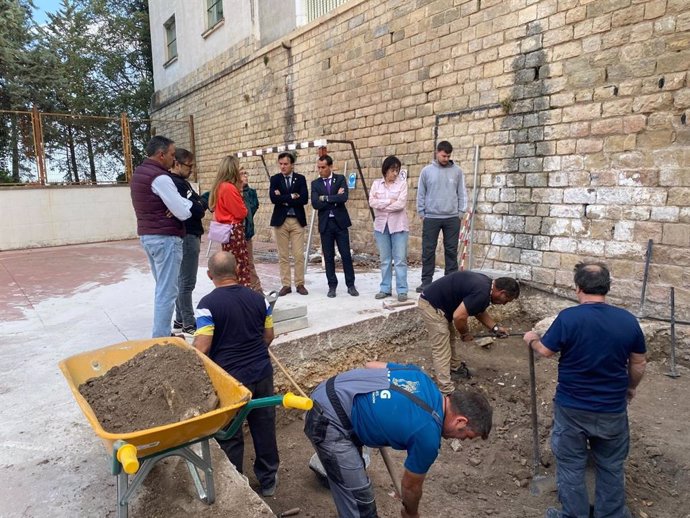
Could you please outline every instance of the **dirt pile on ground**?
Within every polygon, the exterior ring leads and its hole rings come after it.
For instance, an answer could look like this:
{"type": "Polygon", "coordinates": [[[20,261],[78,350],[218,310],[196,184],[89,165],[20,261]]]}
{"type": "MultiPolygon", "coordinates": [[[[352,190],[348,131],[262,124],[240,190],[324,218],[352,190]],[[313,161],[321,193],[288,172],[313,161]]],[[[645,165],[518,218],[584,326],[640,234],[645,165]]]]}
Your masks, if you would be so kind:
{"type": "Polygon", "coordinates": [[[112,433],[127,433],[181,421],[203,414],[217,407],[219,401],[213,386],[199,357],[194,351],[171,345],[154,345],[122,364],[111,368],[105,375],[90,379],[79,387],[80,392],[90,405],[104,429],[112,433]]]}

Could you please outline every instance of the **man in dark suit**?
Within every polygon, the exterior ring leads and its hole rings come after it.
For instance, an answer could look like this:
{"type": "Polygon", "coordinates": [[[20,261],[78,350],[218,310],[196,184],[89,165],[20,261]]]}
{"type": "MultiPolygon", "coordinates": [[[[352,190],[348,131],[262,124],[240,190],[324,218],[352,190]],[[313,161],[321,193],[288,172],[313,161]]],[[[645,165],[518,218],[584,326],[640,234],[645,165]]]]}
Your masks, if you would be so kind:
{"type": "Polygon", "coordinates": [[[319,219],[319,229],[329,289],[327,296],[331,298],[336,297],[336,289],[338,282],[335,272],[335,245],[336,243],[341,256],[348,293],[353,296],[360,295],[355,287],[355,275],[350,250],[349,234],[348,227],[352,225],[345,205],[348,199],[348,189],[346,180],[343,175],[333,174],[331,170],[333,161],[329,155],[324,155],[319,158],[317,162],[319,177],[311,182],[311,200],[313,208],[318,211],[319,219]]]}
{"type": "Polygon", "coordinates": [[[274,229],[275,237],[278,250],[281,281],[282,286],[278,296],[283,296],[291,293],[290,247],[295,261],[295,272],[294,276],[297,293],[307,296],[308,292],[304,285],[305,280],[304,261],[304,230],[307,225],[304,206],[308,203],[308,196],[306,180],[304,176],[293,171],[295,158],[292,153],[284,152],[279,154],[278,161],[281,172],[271,176],[269,190],[270,199],[274,206],[270,224],[274,229]]]}

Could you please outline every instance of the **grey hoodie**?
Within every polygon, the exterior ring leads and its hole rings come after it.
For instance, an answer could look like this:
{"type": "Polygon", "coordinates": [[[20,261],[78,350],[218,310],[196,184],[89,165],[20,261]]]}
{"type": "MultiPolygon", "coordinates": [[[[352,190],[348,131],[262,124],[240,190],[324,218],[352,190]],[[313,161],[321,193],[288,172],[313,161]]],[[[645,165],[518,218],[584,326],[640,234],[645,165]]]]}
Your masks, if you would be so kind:
{"type": "Polygon", "coordinates": [[[463,172],[452,160],[444,168],[434,159],[431,164],[423,168],[419,179],[417,197],[417,211],[421,218],[439,219],[458,216],[467,210],[467,197],[463,172]]]}

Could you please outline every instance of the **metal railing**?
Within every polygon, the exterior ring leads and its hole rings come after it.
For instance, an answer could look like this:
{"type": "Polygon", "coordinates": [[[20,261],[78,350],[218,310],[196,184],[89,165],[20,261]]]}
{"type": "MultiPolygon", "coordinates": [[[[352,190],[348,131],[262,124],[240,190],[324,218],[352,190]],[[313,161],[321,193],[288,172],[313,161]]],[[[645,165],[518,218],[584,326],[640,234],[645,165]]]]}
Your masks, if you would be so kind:
{"type": "Polygon", "coordinates": [[[193,116],[179,120],[145,119],[130,119],[125,112],[118,117],[62,113],[40,112],[35,108],[30,111],[0,110],[0,185],[99,185],[128,182],[132,175],[133,167],[145,158],[145,146],[150,137],[156,134],[157,127],[164,126],[168,137],[176,141],[179,147],[185,147],[194,152],[195,145],[193,116]]]}

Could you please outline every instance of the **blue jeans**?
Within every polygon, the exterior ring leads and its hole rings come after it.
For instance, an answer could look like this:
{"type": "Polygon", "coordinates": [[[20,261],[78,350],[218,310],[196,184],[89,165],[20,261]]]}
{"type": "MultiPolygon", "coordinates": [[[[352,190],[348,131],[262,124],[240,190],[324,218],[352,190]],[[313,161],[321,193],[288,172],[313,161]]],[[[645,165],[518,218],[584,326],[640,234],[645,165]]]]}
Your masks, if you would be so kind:
{"type": "Polygon", "coordinates": [[[182,255],[182,238],[176,236],[162,235],[142,235],[140,240],[147,255],[154,279],[156,283],[155,292],[153,327],[152,338],[171,337],[171,325],[175,303],[178,293],[178,279],[182,255]]]}
{"type": "Polygon", "coordinates": [[[201,237],[193,234],[187,234],[183,239],[183,253],[178,280],[179,290],[178,296],[175,305],[175,320],[182,323],[184,328],[196,326],[192,298],[192,294],[196,284],[200,249],[200,243],[201,237]]]}
{"type": "Polygon", "coordinates": [[[625,503],[624,464],[629,451],[629,433],[627,413],[597,413],[567,408],[554,404],[554,422],[551,439],[552,450],[557,461],[557,483],[559,499],[562,505],[561,517],[566,518],[589,518],[589,501],[585,481],[585,472],[589,446],[595,464],[596,480],[594,511],[594,518],[623,518],[629,516],[625,503]]]}
{"type": "Polygon", "coordinates": [[[381,266],[381,277],[380,292],[387,293],[392,293],[392,265],[395,269],[396,289],[398,294],[407,294],[408,290],[407,277],[407,252],[409,232],[405,231],[390,233],[387,224],[383,232],[374,231],[374,233],[380,256],[381,266]]]}

